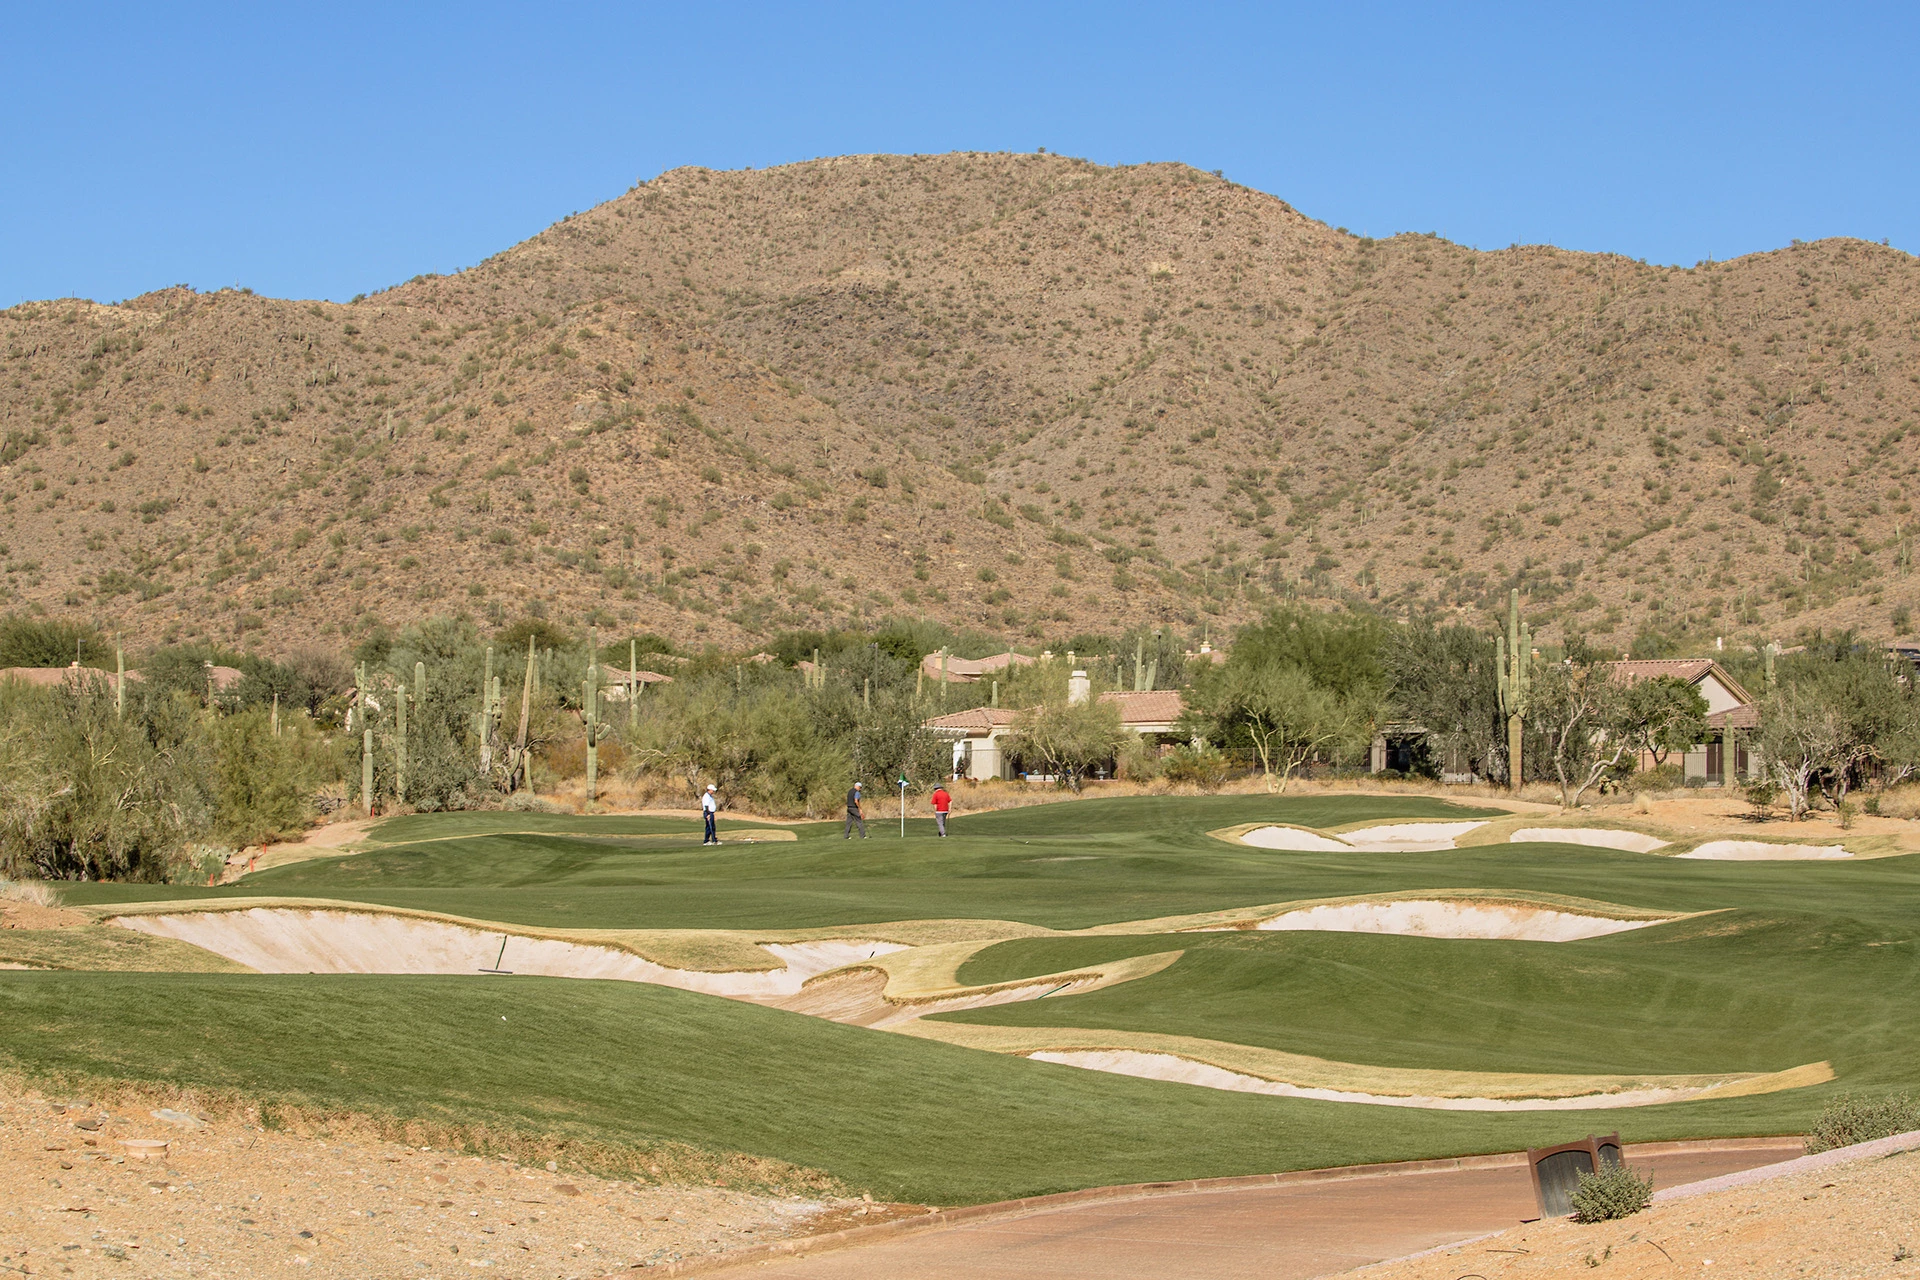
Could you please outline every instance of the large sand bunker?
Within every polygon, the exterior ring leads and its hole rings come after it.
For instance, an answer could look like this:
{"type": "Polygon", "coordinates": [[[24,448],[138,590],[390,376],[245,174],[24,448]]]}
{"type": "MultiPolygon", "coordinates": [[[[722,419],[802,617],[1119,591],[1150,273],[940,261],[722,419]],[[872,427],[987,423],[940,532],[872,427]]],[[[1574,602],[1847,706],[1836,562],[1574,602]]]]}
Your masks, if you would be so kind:
{"type": "Polygon", "coordinates": [[[1653,836],[1631,831],[1600,828],[1524,828],[1512,832],[1509,837],[1510,843],[1528,843],[1533,842],[1573,844],[1590,847],[1600,847],[1640,853],[1648,853],[1665,846],[1668,842],[1653,836]]]}
{"type": "Polygon", "coordinates": [[[1510,902],[1433,899],[1326,903],[1289,911],[1246,926],[1217,926],[1192,932],[1221,932],[1235,927],[1249,927],[1260,931],[1333,931],[1445,938],[1563,942],[1597,937],[1669,922],[1674,917],[1623,919],[1510,902]]]}
{"type": "Polygon", "coordinates": [[[1842,846],[1820,846],[1800,844],[1780,844],[1760,841],[1717,840],[1704,843],[1687,852],[1675,856],[1685,859],[1754,861],[1771,860],[1827,860],[1852,858],[1852,854],[1842,846]]]}
{"type": "Polygon", "coordinates": [[[1025,1055],[1036,1060],[1137,1077],[1197,1085],[1217,1089],[1328,1101],[1462,1111],[1586,1110],[1654,1105],[1698,1097],[1725,1088],[1719,1082],[1688,1087],[1630,1089],[1565,1097],[1505,1098],[1391,1095],[1317,1087],[1305,1087],[1249,1075],[1171,1054],[1122,1049],[1094,1050],[1044,1050],[1025,1055]]]}
{"type": "Polygon", "coordinates": [[[1298,827],[1279,825],[1257,827],[1240,836],[1241,842],[1255,847],[1293,851],[1333,851],[1416,852],[1452,849],[1458,836],[1488,824],[1484,821],[1416,822],[1374,825],[1329,835],[1298,827]]]}
{"type": "Polygon", "coordinates": [[[382,913],[273,908],[229,911],[203,911],[114,917],[112,923],[132,930],[186,942],[266,973],[474,974],[499,970],[526,975],[635,981],[724,996],[753,998],[792,995],[811,977],[903,947],[878,941],[832,940],[761,944],[763,951],[785,967],[761,971],[713,972],[666,967],[617,948],[475,929],[442,921],[382,913]]]}

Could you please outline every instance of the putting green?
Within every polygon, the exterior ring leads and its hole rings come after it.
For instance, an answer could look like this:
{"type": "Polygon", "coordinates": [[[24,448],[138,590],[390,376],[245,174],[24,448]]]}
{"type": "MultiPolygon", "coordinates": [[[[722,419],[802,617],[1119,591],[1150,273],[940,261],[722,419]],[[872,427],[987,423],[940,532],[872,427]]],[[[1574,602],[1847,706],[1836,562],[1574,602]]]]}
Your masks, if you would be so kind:
{"type": "MultiPolygon", "coordinates": [[[[1572,1131],[1573,1117],[1454,1107],[1578,1105],[1578,1129],[1619,1126],[1644,1139],[1802,1130],[1829,1091],[1912,1087],[1918,1031],[1883,996],[1915,979],[1914,859],[1721,863],[1558,842],[1468,841],[1445,849],[1259,849],[1209,836],[1232,826],[1287,826],[1331,835],[1416,824],[1546,825],[1420,797],[1098,799],[959,818],[946,842],[912,821],[908,837],[842,842],[836,824],[801,825],[779,844],[660,847],[658,830],[569,817],[562,828],[485,830],[469,816],[404,819],[370,832],[370,852],[263,872],[222,890],[78,885],[69,900],[97,915],[172,921],[213,913],[323,934],[335,916],[430,922],[443,964],[463,964],[474,939],[601,951],[708,978],[734,974],[733,1000],[624,983],[481,977],[387,977],[228,975],[195,979],[242,1005],[421,984],[512,1004],[533,987],[596,1003],[626,1010],[671,996],[699,1008],[711,1035],[666,1038],[636,1060],[614,1059],[627,1031],[614,1026],[567,1041],[566,1052],[620,1075],[653,1100],[616,1131],[779,1158],[940,1203],[1101,1183],[1517,1147],[1572,1131]],[[857,1090],[796,1128],[790,1108],[823,1105],[767,1054],[826,1069],[839,1059],[862,1080],[916,1101],[899,1107],[857,1090]],[[1034,1119],[1021,1159],[923,1141],[979,1124],[977,1108],[1034,1119]],[[1088,1148],[1102,1130],[1053,1122],[1124,1106],[1144,1141],[1088,1148]],[[1249,1145],[1248,1116],[1273,1140],[1249,1145]]],[[[163,1016],[130,1010],[101,976],[5,973],[0,995],[58,982],[61,1007],[28,1001],[0,1049],[17,1068],[167,1079],[163,1016]],[[74,1016],[114,1033],[53,1051],[48,1026],[74,1016]]],[[[265,1031],[211,1068],[224,1087],[285,1092],[378,1111],[434,1106],[498,1125],[597,1124],[601,1101],[542,1086],[533,1112],[510,1096],[510,1078],[442,1098],[393,1084],[391,1051],[343,1037],[337,1079],[275,1076],[265,1031]]],[[[481,1053],[450,1023],[421,1052],[481,1053]]],[[[193,1031],[217,1044],[230,1033],[217,1021],[193,1031]]]]}

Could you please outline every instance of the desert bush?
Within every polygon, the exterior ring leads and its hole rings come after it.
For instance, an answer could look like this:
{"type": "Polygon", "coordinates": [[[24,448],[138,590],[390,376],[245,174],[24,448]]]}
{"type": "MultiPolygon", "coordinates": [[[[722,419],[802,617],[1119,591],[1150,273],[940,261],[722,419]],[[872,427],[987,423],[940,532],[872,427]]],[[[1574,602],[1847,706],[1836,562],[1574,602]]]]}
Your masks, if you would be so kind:
{"type": "Polygon", "coordinates": [[[1682,770],[1679,763],[1670,761],[1652,768],[1628,773],[1620,780],[1620,789],[1630,794],[1678,789],[1683,785],[1682,770]]]}
{"type": "Polygon", "coordinates": [[[1570,1198],[1574,1221],[1582,1223],[1594,1223],[1624,1218],[1647,1208],[1652,1199],[1653,1183],[1651,1175],[1642,1176],[1624,1165],[1613,1165],[1591,1174],[1581,1172],[1570,1198]]]}
{"type": "Polygon", "coordinates": [[[0,620],[0,667],[65,667],[77,661],[88,666],[112,666],[113,650],[91,625],[10,613],[0,620]]]}
{"type": "Polygon", "coordinates": [[[40,907],[57,907],[59,900],[58,890],[52,885],[40,880],[13,880],[0,877],[0,898],[40,907]]]}
{"type": "Polygon", "coordinates": [[[256,709],[213,720],[207,731],[212,740],[218,832],[237,846],[245,846],[289,837],[305,827],[319,773],[315,760],[321,745],[298,720],[284,726],[278,737],[272,733],[269,712],[256,709]]]}
{"type": "Polygon", "coordinates": [[[1762,819],[1770,817],[1779,796],[1779,786],[1769,778],[1761,778],[1747,784],[1743,789],[1744,797],[1752,808],[1755,817],[1762,819]]]}
{"type": "Polygon", "coordinates": [[[1920,1109],[1908,1095],[1900,1095],[1871,1099],[1846,1094],[1831,1100],[1822,1111],[1806,1140],[1806,1151],[1812,1154],[1920,1129],[1920,1109]]]}
{"type": "Polygon", "coordinates": [[[1170,783],[1197,786],[1201,791],[1212,792],[1218,790],[1225,781],[1230,764],[1224,753],[1210,746],[1195,747],[1183,745],[1176,748],[1162,760],[1162,776],[1170,783]]]}
{"type": "Polygon", "coordinates": [[[1123,744],[1116,757],[1116,778],[1130,782],[1147,782],[1161,776],[1161,762],[1154,747],[1137,735],[1130,735],[1128,741],[1123,744]]]}
{"type": "Polygon", "coordinates": [[[0,682],[0,875],[58,880],[128,879],[162,881],[189,838],[211,826],[215,806],[207,756],[198,737],[200,722],[193,706],[175,698],[143,698],[140,713],[119,714],[105,681],[96,678],[47,688],[0,682]]]}

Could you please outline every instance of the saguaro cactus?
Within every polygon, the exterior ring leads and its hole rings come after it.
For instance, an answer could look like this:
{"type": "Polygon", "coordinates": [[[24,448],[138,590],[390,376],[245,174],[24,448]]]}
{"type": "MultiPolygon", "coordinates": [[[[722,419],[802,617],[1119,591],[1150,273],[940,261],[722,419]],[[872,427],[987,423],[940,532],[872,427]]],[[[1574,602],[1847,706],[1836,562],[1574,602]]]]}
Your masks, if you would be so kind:
{"type": "Polygon", "coordinates": [[[1499,707],[1507,719],[1508,754],[1511,790],[1517,793],[1521,788],[1523,779],[1522,759],[1524,723],[1531,686],[1532,642],[1530,628],[1521,620],[1518,589],[1510,591],[1507,631],[1505,637],[1496,637],[1497,676],[1499,707]]]}
{"type": "Polygon", "coordinates": [[[404,803],[407,787],[407,774],[408,694],[403,685],[394,688],[395,709],[395,721],[393,738],[394,750],[395,778],[394,785],[396,802],[404,803]]]}
{"type": "Polygon", "coordinates": [[[527,744],[532,696],[535,677],[535,651],[533,638],[529,637],[526,665],[524,669],[522,699],[517,733],[509,758],[509,776],[510,782],[517,770],[520,789],[530,793],[532,789],[527,754],[527,744]]]}
{"type": "Polygon", "coordinates": [[[610,727],[602,724],[599,715],[598,661],[590,661],[584,683],[583,705],[586,727],[586,776],[587,799],[590,804],[597,798],[598,751],[599,742],[610,727]]]}

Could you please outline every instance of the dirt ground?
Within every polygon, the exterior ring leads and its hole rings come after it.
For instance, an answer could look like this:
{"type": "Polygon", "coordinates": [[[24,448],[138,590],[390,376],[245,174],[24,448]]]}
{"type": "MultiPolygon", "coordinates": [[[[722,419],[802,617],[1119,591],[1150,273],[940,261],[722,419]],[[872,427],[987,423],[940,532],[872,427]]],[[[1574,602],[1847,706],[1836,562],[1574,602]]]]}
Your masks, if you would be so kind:
{"type": "Polygon", "coordinates": [[[1596,1276],[1608,1280],[1663,1280],[1673,1276],[1816,1277],[1820,1280],[1862,1280],[1920,1275],[1920,1151],[1910,1151],[1665,1203],[1620,1221],[1580,1226],[1567,1220],[1533,1224],[1415,1259],[1380,1264],[1348,1273],[1357,1280],[1532,1280],[1547,1277],[1596,1276]]]}
{"type": "Polygon", "coordinates": [[[305,1137],[236,1119],[130,1106],[123,1112],[18,1090],[0,1091],[0,1276],[214,1276],[443,1277],[482,1274],[544,1280],[600,1277],[776,1239],[834,1230],[927,1210],[854,1201],[766,1197],[718,1188],[632,1184],[373,1140],[305,1137]],[[151,1161],[131,1158],[127,1139],[166,1140],[165,1156],[151,1161]]]}

